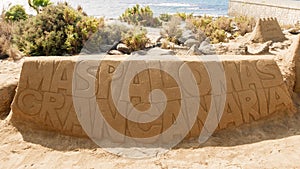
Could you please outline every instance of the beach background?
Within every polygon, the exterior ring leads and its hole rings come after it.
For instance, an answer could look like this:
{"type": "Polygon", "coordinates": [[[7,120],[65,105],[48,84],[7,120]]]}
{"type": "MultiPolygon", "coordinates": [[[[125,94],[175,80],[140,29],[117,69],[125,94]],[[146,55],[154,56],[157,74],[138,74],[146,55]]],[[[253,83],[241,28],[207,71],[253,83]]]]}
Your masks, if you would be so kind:
{"type": "MultiPolygon", "coordinates": [[[[118,18],[126,9],[126,8],[134,6],[135,4],[139,4],[142,6],[148,5],[153,11],[155,16],[158,16],[159,14],[166,13],[173,14],[179,12],[192,13],[195,15],[202,15],[206,14],[209,15],[218,16],[227,15],[228,5],[228,0],[129,0],[125,1],[121,0],[52,0],[50,1],[55,3],[60,2],[67,2],[76,9],[78,5],[81,5],[86,13],[89,15],[97,17],[105,16],[107,18],[118,18]]],[[[26,0],[0,0],[0,10],[7,9],[9,5],[21,4],[26,8],[27,12],[31,14],[35,14],[34,10],[31,10],[26,0]]]]}

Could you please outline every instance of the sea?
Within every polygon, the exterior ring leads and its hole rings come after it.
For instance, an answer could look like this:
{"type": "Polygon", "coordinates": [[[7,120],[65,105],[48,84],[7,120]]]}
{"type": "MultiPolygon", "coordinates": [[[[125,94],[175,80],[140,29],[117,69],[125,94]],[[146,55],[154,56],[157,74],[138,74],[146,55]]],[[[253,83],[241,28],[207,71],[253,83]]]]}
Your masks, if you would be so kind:
{"type": "MultiPolygon", "coordinates": [[[[149,6],[153,11],[155,16],[159,16],[159,14],[166,13],[173,14],[179,12],[192,13],[195,15],[203,15],[222,16],[227,15],[228,9],[228,0],[50,0],[54,3],[61,2],[68,2],[72,7],[76,8],[79,4],[87,14],[93,16],[97,17],[114,18],[118,18],[126,9],[126,8],[134,6],[135,4],[139,4],[142,6],[149,6]]],[[[26,10],[29,14],[35,14],[35,12],[31,9],[27,3],[27,0],[0,0],[0,11],[3,11],[3,9],[7,9],[13,5],[20,4],[24,6],[26,10]]]]}

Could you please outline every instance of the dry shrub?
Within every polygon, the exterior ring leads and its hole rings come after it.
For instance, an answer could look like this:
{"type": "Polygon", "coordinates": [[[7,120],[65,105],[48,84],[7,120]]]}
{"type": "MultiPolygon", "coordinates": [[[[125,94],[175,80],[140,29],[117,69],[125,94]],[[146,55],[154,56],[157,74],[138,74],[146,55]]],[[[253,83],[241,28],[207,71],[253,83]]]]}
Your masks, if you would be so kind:
{"type": "Polygon", "coordinates": [[[236,17],[232,20],[238,25],[236,26],[240,29],[237,32],[241,35],[243,36],[244,35],[247,33],[252,32],[256,24],[256,23],[255,19],[251,17],[251,18],[244,16],[240,16],[236,17]]]}
{"type": "Polygon", "coordinates": [[[137,4],[131,8],[127,8],[124,13],[120,16],[120,20],[121,20],[130,24],[146,26],[155,27],[161,26],[161,23],[157,17],[153,17],[153,12],[149,6],[144,7],[140,7],[140,6],[141,5],[137,4]]]}
{"type": "Polygon", "coordinates": [[[12,27],[13,26],[9,23],[5,21],[5,12],[3,12],[1,16],[0,25],[0,58],[5,58],[9,57],[9,50],[11,46],[12,27]]]}
{"type": "Polygon", "coordinates": [[[179,13],[181,12],[177,12],[174,16],[181,18],[184,22],[186,19],[189,19],[193,17],[193,16],[192,12],[191,14],[188,14],[183,12],[179,13]]]}
{"type": "Polygon", "coordinates": [[[167,13],[163,13],[165,14],[160,14],[159,19],[162,21],[167,22],[171,20],[172,17],[173,16],[167,13]]]}
{"type": "Polygon", "coordinates": [[[181,19],[180,17],[173,16],[169,22],[164,25],[162,30],[161,31],[161,36],[165,38],[171,42],[176,43],[178,42],[178,38],[180,38],[182,34],[182,29],[180,29],[180,25],[182,20],[181,19]]]}
{"type": "Polygon", "coordinates": [[[213,17],[209,16],[202,16],[198,17],[193,17],[186,20],[186,25],[188,29],[195,31],[198,29],[205,30],[205,29],[208,25],[212,23],[213,19],[213,17]]]}
{"type": "Polygon", "coordinates": [[[206,36],[210,38],[212,43],[227,42],[229,40],[226,34],[231,34],[233,38],[247,33],[252,32],[256,24],[254,19],[243,16],[232,18],[226,17],[222,17],[214,18],[210,16],[202,16],[198,17],[193,17],[186,20],[187,26],[187,28],[191,30],[195,33],[197,34],[200,32],[204,32],[206,36]],[[233,26],[236,25],[237,29],[233,26]]]}

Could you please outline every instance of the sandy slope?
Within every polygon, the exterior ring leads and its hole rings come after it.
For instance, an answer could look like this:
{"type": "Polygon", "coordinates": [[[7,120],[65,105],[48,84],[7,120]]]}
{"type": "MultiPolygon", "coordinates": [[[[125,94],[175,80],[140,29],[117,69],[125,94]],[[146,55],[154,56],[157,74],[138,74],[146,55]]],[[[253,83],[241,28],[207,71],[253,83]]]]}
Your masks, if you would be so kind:
{"type": "Polygon", "coordinates": [[[19,131],[9,123],[9,117],[0,121],[0,168],[152,168],[252,168],[300,168],[300,111],[292,116],[277,116],[265,121],[256,122],[251,126],[245,125],[236,129],[231,129],[217,133],[204,145],[200,146],[194,141],[182,143],[179,146],[165,154],[158,157],[137,160],[135,159],[129,159],[110,154],[99,148],[89,140],[70,137],[48,132],[34,131],[23,129],[19,131]]]}

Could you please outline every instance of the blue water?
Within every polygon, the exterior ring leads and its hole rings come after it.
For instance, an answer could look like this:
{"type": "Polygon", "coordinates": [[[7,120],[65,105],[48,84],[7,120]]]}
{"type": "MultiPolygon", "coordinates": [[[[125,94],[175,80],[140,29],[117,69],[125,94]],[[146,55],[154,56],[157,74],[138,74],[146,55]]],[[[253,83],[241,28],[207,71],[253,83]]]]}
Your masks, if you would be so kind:
{"type": "MultiPolygon", "coordinates": [[[[181,12],[192,13],[195,15],[201,15],[205,14],[210,15],[227,15],[228,5],[228,0],[126,0],[128,1],[120,0],[65,0],[74,7],[81,5],[86,13],[90,15],[98,17],[100,16],[104,16],[107,18],[116,18],[124,12],[126,8],[131,7],[136,4],[143,6],[149,5],[153,11],[156,16],[162,13],[174,13],[181,12]]],[[[25,6],[26,10],[30,13],[35,13],[29,7],[26,0],[0,0],[0,10],[7,7],[9,3],[16,4],[21,4],[25,6]]],[[[60,2],[63,0],[52,0],[52,2],[60,2]]]]}

